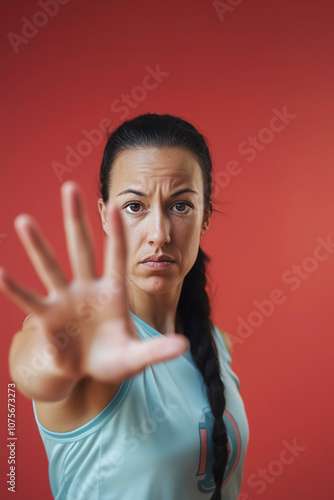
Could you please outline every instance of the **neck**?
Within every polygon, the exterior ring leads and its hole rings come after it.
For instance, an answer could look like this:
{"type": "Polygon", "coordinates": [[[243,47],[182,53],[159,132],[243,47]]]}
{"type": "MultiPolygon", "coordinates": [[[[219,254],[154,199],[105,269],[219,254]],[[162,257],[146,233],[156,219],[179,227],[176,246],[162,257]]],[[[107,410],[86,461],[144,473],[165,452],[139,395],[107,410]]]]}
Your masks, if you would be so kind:
{"type": "Polygon", "coordinates": [[[140,318],[159,332],[163,334],[168,333],[183,333],[182,325],[180,319],[177,314],[177,307],[182,287],[182,282],[178,288],[165,293],[154,294],[143,291],[131,283],[128,283],[128,293],[130,308],[131,311],[140,318]]]}

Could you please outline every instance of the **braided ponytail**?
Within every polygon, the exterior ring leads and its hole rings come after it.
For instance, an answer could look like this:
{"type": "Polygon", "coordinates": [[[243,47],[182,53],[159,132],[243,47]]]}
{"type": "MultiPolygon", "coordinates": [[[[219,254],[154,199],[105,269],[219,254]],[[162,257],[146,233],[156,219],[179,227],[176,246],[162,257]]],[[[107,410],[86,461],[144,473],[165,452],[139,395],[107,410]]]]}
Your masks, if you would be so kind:
{"type": "Polygon", "coordinates": [[[198,255],[194,265],[184,280],[178,306],[178,310],[184,326],[184,334],[189,338],[191,345],[190,350],[196,365],[201,373],[207,388],[207,393],[212,413],[214,417],[214,424],[212,437],[214,448],[214,458],[213,473],[216,485],[212,500],[221,500],[221,487],[228,459],[227,436],[226,428],[223,419],[225,404],[224,386],[220,376],[220,369],[216,345],[212,336],[213,325],[210,319],[210,303],[206,288],[207,279],[205,265],[210,259],[200,247],[198,255]]]}

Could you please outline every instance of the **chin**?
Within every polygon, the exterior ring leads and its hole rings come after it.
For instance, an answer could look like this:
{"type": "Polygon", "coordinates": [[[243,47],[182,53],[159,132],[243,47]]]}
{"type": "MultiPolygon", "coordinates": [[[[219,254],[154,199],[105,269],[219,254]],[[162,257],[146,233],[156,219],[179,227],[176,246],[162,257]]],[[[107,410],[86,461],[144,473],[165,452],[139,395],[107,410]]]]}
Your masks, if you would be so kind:
{"type": "Polygon", "coordinates": [[[143,291],[147,293],[156,294],[168,293],[174,289],[179,284],[179,280],[173,279],[171,277],[154,275],[149,277],[144,278],[134,281],[135,285],[143,291]]]}

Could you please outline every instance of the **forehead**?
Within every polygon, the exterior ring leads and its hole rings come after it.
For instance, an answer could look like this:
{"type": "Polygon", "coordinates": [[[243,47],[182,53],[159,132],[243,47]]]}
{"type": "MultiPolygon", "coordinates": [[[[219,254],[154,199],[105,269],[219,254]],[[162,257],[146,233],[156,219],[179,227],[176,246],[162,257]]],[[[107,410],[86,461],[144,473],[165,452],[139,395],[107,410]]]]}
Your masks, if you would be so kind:
{"type": "Polygon", "coordinates": [[[152,148],[131,149],[120,152],[111,170],[111,191],[120,189],[129,185],[140,185],[153,188],[158,184],[164,187],[173,188],[182,184],[187,184],[188,187],[197,187],[198,190],[203,184],[201,168],[194,154],[184,148],[172,147],[150,147],[152,148]]]}

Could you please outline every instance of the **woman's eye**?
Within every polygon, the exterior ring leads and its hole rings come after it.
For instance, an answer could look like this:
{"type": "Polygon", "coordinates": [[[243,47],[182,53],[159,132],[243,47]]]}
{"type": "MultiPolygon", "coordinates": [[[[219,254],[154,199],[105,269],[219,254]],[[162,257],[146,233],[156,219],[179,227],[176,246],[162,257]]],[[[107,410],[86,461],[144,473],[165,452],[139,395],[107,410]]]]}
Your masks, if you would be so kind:
{"type": "Polygon", "coordinates": [[[184,213],[189,212],[190,208],[192,208],[190,204],[185,202],[177,202],[177,203],[173,205],[173,209],[175,207],[177,212],[182,213],[184,213]]]}
{"type": "Polygon", "coordinates": [[[138,203],[133,202],[131,203],[130,203],[124,207],[129,213],[138,213],[140,211],[141,205],[138,203]],[[130,208],[131,206],[131,210],[127,210],[130,208]]]}
{"type": "MultiPolygon", "coordinates": [[[[177,213],[188,213],[193,206],[190,203],[186,202],[176,202],[172,207],[172,211],[176,212],[177,213]]],[[[143,207],[142,207],[141,203],[137,202],[130,202],[123,207],[127,212],[132,214],[141,213],[143,207]]]]}

